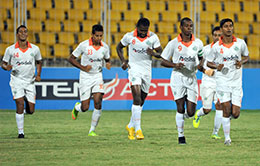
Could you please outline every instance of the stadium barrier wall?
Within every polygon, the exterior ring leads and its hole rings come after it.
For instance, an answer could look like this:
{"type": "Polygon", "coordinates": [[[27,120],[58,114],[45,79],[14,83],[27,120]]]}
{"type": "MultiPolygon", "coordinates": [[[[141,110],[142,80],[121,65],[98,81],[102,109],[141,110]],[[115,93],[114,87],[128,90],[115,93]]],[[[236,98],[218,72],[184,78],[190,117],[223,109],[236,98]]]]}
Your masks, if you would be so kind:
{"type": "MultiPolygon", "coordinates": [[[[43,68],[42,73],[42,81],[37,83],[36,84],[37,95],[36,106],[36,110],[69,110],[73,108],[75,102],[79,101],[78,83],[79,75],[79,70],[75,68],[43,68]]],[[[103,72],[104,85],[105,93],[103,101],[103,110],[130,110],[132,102],[131,92],[128,84],[127,71],[124,71],[120,68],[111,68],[111,70],[104,69],[103,72]]],[[[150,91],[143,108],[145,110],[176,110],[176,105],[173,99],[169,83],[170,81],[171,69],[163,68],[153,68],[152,73],[152,81],[150,91]]],[[[244,94],[242,102],[242,109],[260,109],[260,69],[243,69],[243,88],[244,94]]],[[[9,84],[10,76],[10,72],[0,69],[1,87],[0,98],[0,109],[15,109],[15,103],[12,96],[9,84]]],[[[198,81],[200,85],[202,73],[198,71],[197,75],[198,81]]],[[[202,103],[200,97],[196,108],[200,108],[202,103]]],[[[91,100],[90,110],[93,110],[93,101],[91,100]]]]}

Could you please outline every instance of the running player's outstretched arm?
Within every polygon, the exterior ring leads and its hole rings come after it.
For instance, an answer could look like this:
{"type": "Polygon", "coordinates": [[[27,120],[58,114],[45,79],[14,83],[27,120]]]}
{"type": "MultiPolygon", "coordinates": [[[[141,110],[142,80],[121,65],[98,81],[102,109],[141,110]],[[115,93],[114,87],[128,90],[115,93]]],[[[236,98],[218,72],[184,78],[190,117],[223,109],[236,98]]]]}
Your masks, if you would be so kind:
{"type": "Polygon", "coordinates": [[[125,60],[123,53],[123,48],[125,47],[120,41],[116,48],[117,52],[118,55],[122,63],[122,66],[121,66],[123,70],[126,70],[128,67],[128,62],[129,61],[125,60]]]}
{"type": "Polygon", "coordinates": [[[42,65],[42,61],[41,60],[37,60],[36,62],[37,74],[35,78],[36,83],[37,82],[40,82],[41,81],[41,77],[42,65]]]}
{"type": "Polygon", "coordinates": [[[81,70],[88,72],[91,70],[92,66],[91,65],[83,66],[75,59],[77,59],[72,53],[68,60],[72,65],[80,69],[81,70]]]}
{"type": "Polygon", "coordinates": [[[1,67],[5,70],[10,71],[12,69],[12,65],[9,65],[7,62],[3,61],[1,67]]]}
{"type": "Polygon", "coordinates": [[[147,54],[151,56],[153,56],[157,58],[161,58],[161,54],[163,50],[161,46],[159,47],[158,47],[154,49],[156,52],[152,51],[154,50],[150,48],[147,48],[147,54]]]}
{"type": "Polygon", "coordinates": [[[10,58],[11,54],[10,55],[9,51],[8,47],[5,51],[4,57],[3,58],[1,67],[5,70],[9,71],[12,70],[12,65],[8,64],[9,61],[11,57],[10,58]]]}

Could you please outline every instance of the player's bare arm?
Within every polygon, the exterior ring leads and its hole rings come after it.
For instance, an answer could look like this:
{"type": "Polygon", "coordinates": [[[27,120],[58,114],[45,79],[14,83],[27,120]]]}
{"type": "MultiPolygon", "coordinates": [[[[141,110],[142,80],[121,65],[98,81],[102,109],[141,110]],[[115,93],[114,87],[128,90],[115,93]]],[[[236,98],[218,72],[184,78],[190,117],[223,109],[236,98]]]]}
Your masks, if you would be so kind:
{"type": "Polygon", "coordinates": [[[153,56],[157,58],[161,58],[161,54],[163,50],[161,46],[154,49],[148,48],[147,47],[147,51],[146,49],[148,55],[153,56]],[[155,49],[155,53],[154,51],[155,49]]]}
{"type": "Polygon", "coordinates": [[[40,60],[41,61],[36,61],[37,70],[37,74],[35,78],[36,83],[37,82],[40,82],[41,81],[41,77],[42,65],[42,61],[40,60]]]}
{"type": "Polygon", "coordinates": [[[224,66],[224,64],[218,64],[218,65],[213,62],[207,62],[207,66],[211,68],[212,69],[217,69],[217,71],[221,71],[224,66]]]}
{"type": "Polygon", "coordinates": [[[110,59],[105,59],[106,65],[106,67],[109,71],[111,68],[111,66],[110,59]]]}
{"type": "Polygon", "coordinates": [[[203,57],[200,61],[199,65],[197,66],[198,70],[209,76],[213,76],[214,74],[214,70],[212,69],[206,69],[203,67],[205,62],[205,60],[203,57]]]}
{"type": "Polygon", "coordinates": [[[123,70],[125,70],[129,67],[128,64],[128,60],[125,60],[124,56],[123,55],[123,48],[126,46],[123,46],[123,45],[120,41],[116,48],[117,52],[118,55],[122,63],[121,67],[122,67],[123,70]]]}
{"type": "Polygon", "coordinates": [[[9,65],[7,62],[3,61],[1,66],[2,66],[3,69],[8,71],[12,70],[12,65],[9,65]]]}
{"type": "Polygon", "coordinates": [[[71,55],[68,60],[72,65],[80,69],[81,70],[86,71],[84,72],[89,72],[92,68],[92,66],[91,65],[83,66],[77,61],[75,56],[72,54],[71,55]]]}
{"type": "Polygon", "coordinates": [[[162,58],[162,60],[161,65],[168,68],[174,68],[179,69],[183,68],[184,64],[182,63],[173,63],[169,61],[162,58]]]}
{"type": "Polygon", "coordinates": [[[249,56],[242,56],[242,60],[240,61],[237,60],[235,64],[235,65],[237,69],[241,68],[241,66],[249,61],[249,56]]]}

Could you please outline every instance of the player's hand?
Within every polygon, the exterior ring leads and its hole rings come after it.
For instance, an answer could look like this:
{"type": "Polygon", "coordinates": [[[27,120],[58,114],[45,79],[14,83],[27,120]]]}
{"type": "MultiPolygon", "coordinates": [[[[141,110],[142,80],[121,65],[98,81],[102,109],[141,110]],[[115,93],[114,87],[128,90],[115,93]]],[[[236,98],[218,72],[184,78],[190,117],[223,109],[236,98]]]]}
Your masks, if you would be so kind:
{"type": "Polygon", "coordinates": [[[40,82],[41,81],[41,77],[37,75],[35,78],[35,80],[36,82],[40,82]]]}
{"type": "Polygon", "coordinates": [[[175,67],[176,69],[180,69],[183,68],[184,64],[182,63],[177,63],[175,67]]]}
{"type": "Polygon", "coordinates": [[[217,67],[217,71],[221,71],[224,66],[224,64],[219,64],[217,67]]]}
{"type": "Polygon", "coordinates": [[[146,51],[148,55],[153,56],[154,56],[154,52],[153,49],[152,49],[148,47],[146,51]]]}
{"type": "Polygon", "coordinates": [[[110,62],[106,62],[106,67],[109,71],[111,68],[111,63],[110,62]]]}
{"type": "Polygon", "coordinates": [[[236,69],[240,69],[242,65],[241,61],[236,60],[235,64],[236,68],[236,69]]]}
{"type": "Polygon", "coordinates": [[[92,66],[90,65],[86,65],[88,66],[84,66],[83,69],[85,72],[89,72],[92,68],[92,66]]]}
{"type": "Polygon", "coordinates": [[[121,66],[122,69],[125,70],[129,67],[128,62],[129,61],[124,61],[124,62],[121,66]]]}
{"type": "Polygon", "coordinates": [[[12,65],[6,65],[6,70],[8,71],[12,70],[12,65]]]}
{"type": "Polygon", "coordinates": [[[214,70],[212,69],[207,69],[207,71],[206,69],[204,73],[209,76],[213,76],[214,74],[214,70]]]}

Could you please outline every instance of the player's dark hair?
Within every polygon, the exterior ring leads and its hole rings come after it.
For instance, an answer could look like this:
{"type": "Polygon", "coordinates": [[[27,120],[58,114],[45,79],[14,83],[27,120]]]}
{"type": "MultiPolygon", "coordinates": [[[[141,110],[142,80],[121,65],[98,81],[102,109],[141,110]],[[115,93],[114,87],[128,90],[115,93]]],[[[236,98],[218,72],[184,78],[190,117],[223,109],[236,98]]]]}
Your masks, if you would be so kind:
{"type": "Polygon", "coordinates": [[[26,29],[28,28],[24,25],[20,25],[16,30],[16,34],[18,34],[20,28],[26,28],[26,29]]]}
{"type": "Polygon", "coordinates": [[[140,18],[137,23],[137,27],[141,27],[139,26],[142,25],[145,27],[149,27],[150,25],[150,21],[146,18],[140,18]]]}
{"type": "Polygon", "coordinates": [[[92,34],[95,34],[96,31],[100,31],[103,32],[103,26],[99,24],[96,24],[92,26],[92,34]]]}
{"type": "Polygon", "coordinates": [[[222,28],[225,23],[227,22],[231,22],[233,26],[234,24],[232,20],[233,19],[228,18],[224,18],[226,19],[222,19],[220,22],[220,27],[222,28]]]}
{"type": "Polygon", "coordinates": [[[185,18],[182,18],[180,22],[180,26],[183,26],[185,21],[191,21],[191,22],[193,21],[189,18],[187,17],[183,17],[185,18]]]}
{"type": "Polygon", "coordinates": [[[219,31],[221,29],[219,28],[221,27],[218,26],[214,27],[212,31],[212,36],[215,31],[219,31]]]}

